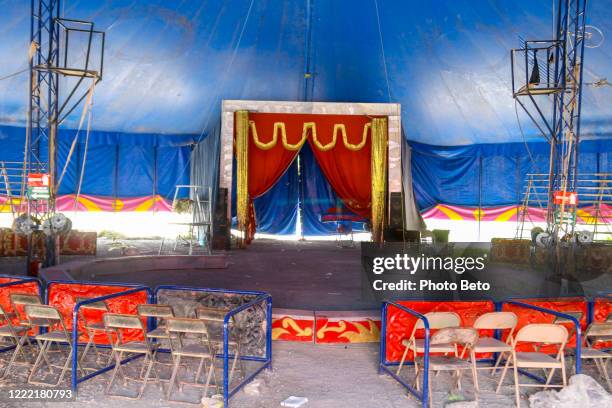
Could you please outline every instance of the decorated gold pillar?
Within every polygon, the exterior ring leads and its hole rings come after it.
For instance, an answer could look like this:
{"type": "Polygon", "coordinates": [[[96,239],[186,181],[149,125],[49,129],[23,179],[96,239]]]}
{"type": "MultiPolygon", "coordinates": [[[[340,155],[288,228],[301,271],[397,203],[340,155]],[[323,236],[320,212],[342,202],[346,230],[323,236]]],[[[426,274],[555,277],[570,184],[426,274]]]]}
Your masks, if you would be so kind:
{"type": "Polygon", "coordinates": [[[383,242],[383,237],[385,221],[386,201],[387,158],[388,126],[387,118],[373,118],[371,128],[372,139],[371,154],[371,171],[372,193],[372,202],[371,206],[372,216],[372,240],[375,242],[383,242]]]}
{"type": "Polygon", "coordinates": [[[240,246],[244,248],[248,230],[249,218],[248,174],[248,142],[249,116],[248,111],[244,110],[236,111],[235,120],[236,137],[235,142],[235,149],[237,169],[237,182],[236,201],[238,228],[241,234],[241,239],[240,246]]]}

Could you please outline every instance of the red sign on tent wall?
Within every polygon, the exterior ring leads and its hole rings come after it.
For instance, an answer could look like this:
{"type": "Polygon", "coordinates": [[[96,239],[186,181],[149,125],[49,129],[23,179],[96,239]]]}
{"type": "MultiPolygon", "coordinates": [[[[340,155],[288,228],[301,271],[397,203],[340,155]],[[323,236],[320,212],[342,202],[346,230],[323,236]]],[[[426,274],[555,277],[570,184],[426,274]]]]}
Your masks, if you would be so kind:
{"type": "Polygon", "coordinates": [[[43,173],[29,173],[27,182],[29,187],[48,187],[49,185],[49,174],[43,173]]]}
{"type": "Polygon", "coordinates": [[[553,200],[554,204],[559,205],[563,204],[568,205],[578,205],[578,195],[576,192],[572,192],[566,191],[567,192],[559,191],[555,191],[553,196],[553,200]]]}

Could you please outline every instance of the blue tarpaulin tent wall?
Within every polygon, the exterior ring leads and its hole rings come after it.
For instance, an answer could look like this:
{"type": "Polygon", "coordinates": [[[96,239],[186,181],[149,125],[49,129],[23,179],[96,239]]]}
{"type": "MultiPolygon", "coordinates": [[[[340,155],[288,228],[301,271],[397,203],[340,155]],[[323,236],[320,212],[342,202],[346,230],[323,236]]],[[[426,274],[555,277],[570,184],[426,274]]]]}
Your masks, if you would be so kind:
{"type": "MultiPolygon", "coordinates": [[[[519,110],[520,127],[511,94],[509,50],[520,45],[519,39],[549,39],[552,35],[553,0],[441,0],[433,2],[414,0],[265,0],[223,0],[170,2],[166,0],[63,0],[62,17],[95,21],[95,28],[107,32],[104,79],[95,89],[94,128],[82,192],[97,195],[172,194],[174,180],[186,181],[187,144],[212,135],[219,119],[222,99],[388,102],[401,103],[404,131],[415,150],[412,166],[419,205],[423,210],[437,202],[451,202],[458,205],[493,205],[516,202],[517,188],[531,162],[521,143],[541,141],[542,137],[519,110]],[[502,171],[505,183],[497,182],[502,171]]],[[[589,46],[600,46],[586,49],[581,130],[583,140],[592,140],[597,159],[588,155],[580,160],[588,167],[609,163],[610,144],[602,141],[612,137],[612,88],[602,80],[612,78],[611,0],[600,0],[587,3],[587,24],[599,28],[606,39],[590,28],[589,46]]],[[[28,99],[28,58],[30,22],[30,1],[4,0],[0,17],[0,116],[0,125],[25,128],[28,99]]],[[[0,160],[22,160],[23,137],[0,145],[0,160]]],[[[308,210],[314,191],[332,201],[332,192],[321,184],[305,193],[305,222],[321,209],[308,210]]],[[[74,191],[79,161],[71,164],[60,193],[74,191]]],[[[538,166],[547,166],[547,147],[532,152],[538,166]]],[[[79,108],[62,124],[62,129],[76,128],[80,117],[79,108]]],[[[60,141],[60,161],[66,154],[70,137],[60,141]]],[[[259,213],[267,212],[260,199],[259,213]]]]}
{"type": "MultiPolygon", "coordinates": [[[[549,143],[529,143],[481,144],[466,146],[444,147],[427,145],[418,143],[411,143],[413,186],[418,207],[423,210],[438,204],[448,204],[460,206],[479,206],[483,207],[519,204],[528,173],[541,173],[548,174],[549,143]]],[[[579,147],[580,152],[579,173],[611,172],[612,168],[612,140],[582,141],[579,147]]]]}
{"type": "MultiPolygon", "coordinates": [[[[189,158],[194,137],[188,136],[173,137],[148,134],[138,134],[128,135],[109,132],[91,131],[89,140],[82,184],[80,193],[99,197],[126,198],[159,195],[172,199],[177,184],[189,184],[189,158]]],[[[0,126],[0,142],[3,147],[0,160],[22,162],[25,136],[25,129],[9,126],[0,126]]],[[[73,194],[77,192],[85,150],[85,135],[80,135],[57,194],[73,194]]],[[[58,136],[58,176],[63,172],[76,131],[62,129],[58,136]]],[[[46,155],[47,147],[43,145],[41,148],[46,155]]]]}

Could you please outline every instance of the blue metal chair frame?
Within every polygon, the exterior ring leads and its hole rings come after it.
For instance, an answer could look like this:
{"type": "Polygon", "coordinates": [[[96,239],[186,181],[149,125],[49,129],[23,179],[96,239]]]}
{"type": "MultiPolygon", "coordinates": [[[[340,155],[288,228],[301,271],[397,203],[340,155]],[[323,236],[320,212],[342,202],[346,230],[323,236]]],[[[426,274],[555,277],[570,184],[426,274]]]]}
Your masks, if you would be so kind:
{"type": "MultiPolygon", "coordinates": [[[[112,369],[114,364],[105,367],[79,378],[78,375],[78,349],[79,345],[83,346],[85,344],[78,341],[79,334],[78,329],[78,321],[79,309],[84,305],[141,292],[147,293],[147,301],[151,301],[152,297],[152,293],[151,289],[143,285],[127,283],[86,282],[79,282],[64,280],[56,280],[48,282],[45,294],[45,304],[49,304],[49,295],[53,286],[57,284],[69,284],[83,286],[118,287],[131,288],[123,291],[81,301],[75,304],[73,311],[72,337],[71,341],[73,349],[71,379],[71,387],[75,394],[78,390],[78,384],[112,369]]],[[[121,365],[142,356],[138,355],[122,360],[121,365]]],[[[104,348],[111,348],[111,345],[97,345],[97,347],[104,348]]]]}
{"type": "MultiPolygon", "coordinates": [[[[169,285],[162,285],[155,288],[153,295],[152,303],[157,303],[159,290],[182,291],[191,291],[228,294],[248,295],[257,296],[253,300],[231,310],[225,315],[223,325],[223,354],[216,357],[223,359],[223,395],[224,407],[229,407],[229,399],[236,393],[252,380],[262,371],[267,368],[272,369],[272,296],[265,292],[216,289],[169,285]],[[229,389],[229,347],[229,322],[233,316],[258,304],[266,304],[266,353],[265,357],[253,356],[240,356],[240,360],[261,362],[264,364],[244,379],[232,390],[229,389]]],[[[170,352],[166,349],[159,349],[158,352],[170,352]]]]}
{"type": "MultiPolygon", "coordinates": [[[[396,302],[386,301],[382,303],[381,324],[381,332],[379,366],[379,373],[385,373],[389,375],[397,381],[421,402],[424,408],[428,407],[428,389],[429,377],[428,373],[429,363],[429,349],[430,333],[429,324],[425,316],[396,302]],[[390,362],[386,360],[386,345],[387,329],[386,324],[389,306],[397,308],[414,316],[423,321],[425,329],[424,350],[424,355],[423,392],[419,392],[388,367],[396,366],[400,363],[394,362],[390,362]]],[[[575,325],[576,333],[576,373],[581,373],[581,353],[579,345],[581,344],[581,331],[579,321],[572,316],[563,313],[522,302],[518,300],[526,300],[526,298],[508,298],[503,301],[495,303],[495,310],[499,311],[502,310],[503,304],[510,304],[531,309],[570,320],[575,325]]],[[[546,379],[523,370],[519,370],[520,373],[538,381],[545,384],[546,379]]],[[[590,318],[592,318],[592,310],[595,298],[588,301],[588,305],[590,318]]],[[[603,294],[597,298],[610,296],[610,294],[603,294]]],[[[499,331],[495,331],[495,337],[499,338],[499,331]]],[[[404,364],[413,364],[408,362],[404,364]]],[[[530,299],[536,299],[532,297],[530,299]]]]}
{"type": "Polygon", "coordinates": [[[382,303],[381,326],[380,352],[379,361],[379,374],[385,373],[388,374],[397,381],[420,401],[422,402],[422,408],[428,408],[429,361],[430,333],[429,322],[425,316],[396,302],[386,301],[382,303]],[[386,345],[387,329],[386,325],[387,317],[387,312],[390,305],[410,314],[423,321],[425,333],[424,344],[423,379],[422,392],[419,392],[389,368],[400,364],[396,362],[390,362],[386,360],[386,345]]]}

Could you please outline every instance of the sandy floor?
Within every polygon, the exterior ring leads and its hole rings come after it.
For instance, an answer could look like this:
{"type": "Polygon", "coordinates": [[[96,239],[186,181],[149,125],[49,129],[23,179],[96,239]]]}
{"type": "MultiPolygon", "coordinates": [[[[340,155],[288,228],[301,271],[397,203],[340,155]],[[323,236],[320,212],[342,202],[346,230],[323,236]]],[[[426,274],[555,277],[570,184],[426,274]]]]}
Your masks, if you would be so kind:
{"type": "MultiPolygon", "coordinates": [[[[249,394],[243,390],[230,400],[230,406],[237,408],[265,408],[280,407],[280,402],[291,395],[307,397],[310,402],[303,408],[407,408],[420,406],[415,398],[411,396],[391,377],[377,374],[378,345],[329,346],[306,344],[274,342],[274,368],[270,371],[264,371],[258,378],[258,395],[249,394]]],[[[164,395],[156,385],[149,385],[143,398],[137,401],[129,401],[104,396],[103,391],[111,374],[103,374],[80,385],[77,401],[71,404],[43,403],[28,403],[27,407],[40,408],[49,408],[61,406],[100,408],[109,406],[135,408],[185,406],[165,401],[164,395]]],[[[487,370],[479,370],[480,407],[497,408],[512,406],[514,399],[514,388],[510,375],[506,380],[500,394],[494,394],[495,382],[487,370]]],[[[462,391],[448,391],[454,388],[450,375],[444,373],[432,378],[434,390],[434,407],[448,406],[450,402],[463,398],[467,401],[474,401],[473,389],[469,376],[464,377],[462,391]]],[[[8,388],[24,383],[27,373],[26,367],[19,367],[0,386],[0,393],[6,394],[8,388]]],[[[184,394],[176,394],[182,399],[197,400],[201,394],[199,390],[185,387],[184,394]]],[[[134,375],[140,367],[140,361],[128,364],[127,375],[134,375]]],[[[17,407],[25,404],[0,402],[0,407],[17,407]]],[[[408,367],[403,373],[407,378],[412,376],[412,370],[408,367]]],[[[593,367],[587,366],[586,373],[594,375],[593,367]]],[[[161,367],[161,376],[166,377],[169,371],[161,367]]],[[[127,389],[134,391],[136,386],[131,382],[127,389]]],[[[525,397],[523,406],[529,406],[525,397]]],[[[531,389],[529,395],[537,390],[531,389]]],[[[528,380],[523,376],[522,381],[528,380]]]]}

